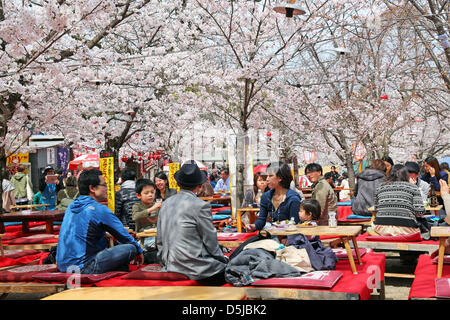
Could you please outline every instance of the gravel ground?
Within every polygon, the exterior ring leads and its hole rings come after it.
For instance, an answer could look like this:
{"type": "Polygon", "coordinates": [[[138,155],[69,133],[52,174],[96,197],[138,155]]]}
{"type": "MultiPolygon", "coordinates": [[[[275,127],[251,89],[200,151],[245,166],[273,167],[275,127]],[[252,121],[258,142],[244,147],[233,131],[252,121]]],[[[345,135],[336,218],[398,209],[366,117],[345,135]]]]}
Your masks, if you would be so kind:
{"type": "MultiPolygon", "coordinates": [[[[409,295],[410,288],[414,279],[412,278],[386,277],[385,280],[385,300],[407,300],[409,295]]],[[[409,274],[413,276],[417,262],[417,257],[410,262],[405,262],[400,259],[400,255],[397,253],[386,252],[386,260],[385,273],[392,273],[409,274]]]]}

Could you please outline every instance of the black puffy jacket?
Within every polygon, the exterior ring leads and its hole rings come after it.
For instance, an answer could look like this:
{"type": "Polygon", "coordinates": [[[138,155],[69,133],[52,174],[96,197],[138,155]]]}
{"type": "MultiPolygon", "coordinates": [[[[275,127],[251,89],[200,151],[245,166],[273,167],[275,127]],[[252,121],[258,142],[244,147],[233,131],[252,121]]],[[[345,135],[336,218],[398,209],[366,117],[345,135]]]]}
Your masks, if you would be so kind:
{"type": "Polygon", "coordinates": [[[119,191],[116,192],[115,197],[115,214],[123,224],[133,230],[135,229],[135,223],[132,218],[132,206],[136,203],[141,201],[137,198],[134,183],[124,183],[119,191]]]}
{"type": "Polygon", "coordinates": [[[372,169],[367,169],[357,175],[357,183],[355,187],[355,199],[351,207],[353,213],[359,215],[367,216],[371,216],[373,214],[367,209],[375,205],[375,194],[377,187],[381,185],[385,180],[385,176],[384,172],[378,170],[372,169]]]}

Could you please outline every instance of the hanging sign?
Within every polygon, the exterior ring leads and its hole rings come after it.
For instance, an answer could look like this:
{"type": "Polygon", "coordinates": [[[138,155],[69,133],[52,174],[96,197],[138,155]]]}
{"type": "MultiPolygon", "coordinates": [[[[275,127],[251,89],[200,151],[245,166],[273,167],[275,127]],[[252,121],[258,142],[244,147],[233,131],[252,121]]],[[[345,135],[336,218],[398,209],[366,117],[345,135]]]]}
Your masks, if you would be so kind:
{"type": "Polygon", "coordinates": [[[303,158],[305,163],[307,164],[314,163],[315,159],[315,152],[313,151],[303,151],[303,158]]]}
{"type": "Polygon", "coordinates": [[[168,178],[169,184],[169,188],[173,189],[177,189],[177,191],[179,191],[179,187],[176,180],[175,181],[174,175],[180,168],[180,163],[170,163],[168,164],[169,168],[169,173],[168,178]]]}
{"type": "Polygon", "coordinates": [[[56,155],[55,148],[47,148],[47,164],[56,164],[56,155]]]}
{"type": "Polygon", "coordinates": [[[114,174],[114,159],[113,157],[109,157],[107,158],[100,158],[100,171],[101,171],[107,185],[108,190],[107,191],[107,201],[108,201],[107,205],[109,209],[113,212],[115,211],[115,197],[114,174]]]}
{"type": "Polygon", "coordinates": [[[29,163],[29,153],[16,153],[18,154],[14,154],[7,157],[7,165],[17,164],[22,163],[29,163]]]}

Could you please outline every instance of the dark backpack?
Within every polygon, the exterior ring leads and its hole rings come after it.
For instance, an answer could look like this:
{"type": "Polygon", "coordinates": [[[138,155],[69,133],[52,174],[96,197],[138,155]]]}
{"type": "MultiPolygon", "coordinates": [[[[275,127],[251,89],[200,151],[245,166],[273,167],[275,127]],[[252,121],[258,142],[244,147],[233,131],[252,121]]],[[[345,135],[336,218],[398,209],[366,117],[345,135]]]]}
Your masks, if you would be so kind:
{"type": "Polygon", "coordinates": [[[70,198],[68,194],[66,189],[64,189],[65,196],[60,202],[57,207],[59,211],[60,210],[66,211],[67,208],[74,199],[78,197],[79,193],[77,190],[77,192],[74,196],[73,198],[70,198]]]}

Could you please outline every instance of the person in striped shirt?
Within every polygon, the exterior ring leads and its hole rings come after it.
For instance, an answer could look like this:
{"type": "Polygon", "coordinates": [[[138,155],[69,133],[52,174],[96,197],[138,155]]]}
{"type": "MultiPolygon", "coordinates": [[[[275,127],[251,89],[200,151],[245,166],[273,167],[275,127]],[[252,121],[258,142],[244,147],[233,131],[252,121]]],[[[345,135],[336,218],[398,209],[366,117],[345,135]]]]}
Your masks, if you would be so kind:
{"type": "Polygon", "coordinates": [[[410,182],[410,178],[408,168],[403,165],[398,164],[393,166],[388,177],[385,182],[376,189],[375,198],[375,205],[376,217],[373,223],[373,227],[369,233],[376,235],[389,236],[393,236],[410,234],[420,232],[420,225],[418,218],[424,216],[425,210],[420,190],[416,185],[410,182]]]}

